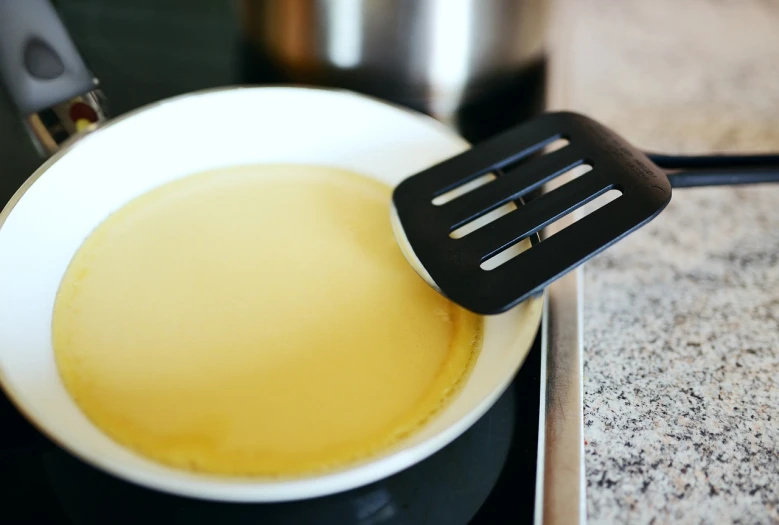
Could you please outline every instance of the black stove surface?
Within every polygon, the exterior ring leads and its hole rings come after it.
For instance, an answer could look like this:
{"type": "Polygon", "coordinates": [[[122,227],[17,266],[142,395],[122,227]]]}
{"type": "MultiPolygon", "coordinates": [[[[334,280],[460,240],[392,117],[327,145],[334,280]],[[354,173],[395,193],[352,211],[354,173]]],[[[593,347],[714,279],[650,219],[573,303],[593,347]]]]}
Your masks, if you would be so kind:
{"type": "MultiPolygon", "coordinates": [[[[0,524],[190,524],[209,523],[383,525],[532,523],[534,511],[540,384],[541,347],[538,336],[527,359],[508,390],[480,420],[457,440],[426,460],[387,479],[351,491],[317,499],[281,504],[226,504],[172,496],[127,483],[81,462],[36,431],[0,391],[0,524]]],[[[210,0],[136,0],[124,4],[110,0],[62,0],[54,1],[90,66],[100,79],[114,116],[144,104],[181,93],[220,85],[282,82],[239,40],[237,20],[230,3],[210,0]]],[[[509,90],[462,110],[460,134],[475,143],[541,110],[545,83],[544,63],[523,72],[509,90]]],[[[6,101],[0,98],[0,207],[41,162],[6,101]]]]}
{"type": "Polygon", "coordinates": [[[9,525],[26,524],[78,525],[165,524],[302,524],[379,525],[532,523],[534,508],[539,396],[540,342],[538,337],[527,360],[508,390],[480,420],[451,444],[424,461],[398,474],[364,487],[323,498],[280,504],[245,504],[209,502],[169,495],[125,482],[92,467],[59,448],[35,430],[16,410],[4,396],[0,398],[0,523],[9,525]]]}
{"type": "Polygon", "coordinates": [[[210,502],[169,495],[125,482],[88,465],[56,446],[30,426],[5,397],[0,397],[0,524],[98,525],[113,524],[268,524],[379,525],[532,523],[534,509],[539,397],[540,347],[539,338],[512,385],[485,416],[454,442],[424,461],[393,476],[361,488],[322,498],[281,504],[243,504],[210,502]]]}

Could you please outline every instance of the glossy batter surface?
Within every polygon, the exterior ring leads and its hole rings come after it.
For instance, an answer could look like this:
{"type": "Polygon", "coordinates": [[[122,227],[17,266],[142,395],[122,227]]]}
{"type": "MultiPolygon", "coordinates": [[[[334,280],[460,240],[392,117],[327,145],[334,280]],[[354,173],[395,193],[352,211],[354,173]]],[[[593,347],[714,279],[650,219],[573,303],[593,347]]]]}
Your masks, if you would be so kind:
{"type": "Polygon", "coordinates": [[[233,475],[287,476],[331,469],[376,453],[417,429],[445,403],[469,371],[481,344],[482,319],[450,303],[427,285],[406,262],[393,236],[389,218],[391,189],[372,179],[340,169],[310,166],[266,165],[227,168],[187,177],[144,194],[109,217],[85,241],[67,269],[55,303],[52,338],[58,366],[67,389],[89,418],[117,441],[157,461],[185,469],[233,475]]]}

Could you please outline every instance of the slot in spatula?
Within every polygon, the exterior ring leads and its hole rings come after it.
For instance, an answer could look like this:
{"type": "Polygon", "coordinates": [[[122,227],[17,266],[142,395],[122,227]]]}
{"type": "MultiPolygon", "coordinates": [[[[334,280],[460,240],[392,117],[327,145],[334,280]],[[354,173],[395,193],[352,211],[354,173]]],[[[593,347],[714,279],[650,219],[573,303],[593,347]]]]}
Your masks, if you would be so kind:
{"type": "MultiPolygon", "coordinates": [[[[545,286],[650,221],[670,202],[673,180],[684,186],[779,181],[779,158],[775,156],[689,158],[688,165],[703,167],[703,173],[669,173],[609,129],[587,117],[573,113],[546,113],[402,181],[393,192],[393,224],[398,241],[411,265],[434,287],[467,310],[486,315],[501,313],[534,294],[541,292],[545,286]],[[619,197],[493,268],[485,269],[487,262],[524,240],[534,238],[544,228],[610,190],[620,191],[619,197]],[[559,176],[586,164],[591,170],[524,204],[524,198],[559,176]],[[515,209],[463,235],[453,235],[505,206],[517,202],[515,209]],[[448,200],[441,197],[467,188],[488,174],[495,174],[494,179],[448,200]],[[563,138],[567,145],[548,153],[544,149],[563,138]]],[[[684,158],[656,156],[664,168],[684,167],[684,158]]]]}

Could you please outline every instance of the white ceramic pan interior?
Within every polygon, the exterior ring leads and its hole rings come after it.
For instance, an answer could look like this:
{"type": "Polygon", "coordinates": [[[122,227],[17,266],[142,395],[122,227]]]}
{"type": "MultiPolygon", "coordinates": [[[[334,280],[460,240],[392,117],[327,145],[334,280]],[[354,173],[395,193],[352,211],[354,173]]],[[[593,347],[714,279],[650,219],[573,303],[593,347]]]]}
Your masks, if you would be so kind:
{"type": "Polygon", "coordinates": [[[201,498],[238,501],[276,501],[306,498],[338,492],[383,478],[422,460],[453,440],[478,419],[505,389],[528,352],[539,325],[541,313],[540,299],[530,300],[504,314],[487,319],[483,349],[472,374],[455,400],[422,430],[383,455],[331,474],[288,481],[219,477],[177,470],[152,462],[111,440],[87,419],[67,393],[57,372],[51,342],[51,317],[56,291],[69,261],[88,234],[111,213],[138,195],[172,180],[212,168],[253,163],[285,162],[336,166],[358,171],[392,184],[467,148],[468,144],[444,126],[424,116],[351,93],[307,88],[272,87],[264,88],[232,88],[191,94],[164,101],[124,116],[75,141],[44,164],[16,194],[0,215],[0,384],[22,413],[48,436],[81,459],[125,479],[160,490],[201,498]]]}

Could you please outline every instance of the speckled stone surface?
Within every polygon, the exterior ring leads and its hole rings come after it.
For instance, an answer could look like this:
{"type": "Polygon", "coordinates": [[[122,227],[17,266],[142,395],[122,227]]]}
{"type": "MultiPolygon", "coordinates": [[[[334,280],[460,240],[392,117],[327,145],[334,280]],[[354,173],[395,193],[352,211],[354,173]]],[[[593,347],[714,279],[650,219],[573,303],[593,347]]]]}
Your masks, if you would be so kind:
{"type": "MultiPolygon", "coordinates": [[[[668,209],[654,222],[586,265],[584,272],[584,394],[585,454],[588,518],[590,523],[779,523],[779,185],[752,187],[677,190],[668,209]]],[[[779,1],[658,0],[590,0],[577,3],[578,18],[572,30],[572,67],[567,106],[597,117],[643,148],[673,152],[779,150],[779,1]]]]}

